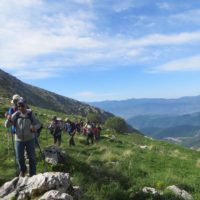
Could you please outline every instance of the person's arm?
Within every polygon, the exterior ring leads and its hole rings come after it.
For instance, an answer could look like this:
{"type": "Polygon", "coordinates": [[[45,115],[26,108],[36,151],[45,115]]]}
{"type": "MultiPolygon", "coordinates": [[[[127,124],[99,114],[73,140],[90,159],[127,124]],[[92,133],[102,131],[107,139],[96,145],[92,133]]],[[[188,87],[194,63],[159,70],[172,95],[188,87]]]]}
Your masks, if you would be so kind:
{"type": "Polygon", "coordinates": [[[38,118],[36,118],[34,113],[32,111],[32,120],[31,127],[30,127],[32,132],[37,132],[35,131],[41,127],[40,121],[39,123],[39,120],[36,119],[38,118]]]}

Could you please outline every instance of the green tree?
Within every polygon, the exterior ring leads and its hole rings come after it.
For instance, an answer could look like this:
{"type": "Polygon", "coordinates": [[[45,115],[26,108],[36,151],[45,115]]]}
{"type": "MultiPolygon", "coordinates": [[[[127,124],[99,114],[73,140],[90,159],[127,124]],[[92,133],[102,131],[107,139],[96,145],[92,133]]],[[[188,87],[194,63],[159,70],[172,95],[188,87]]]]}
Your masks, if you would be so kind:
{"type": "Polygon", "coordinates": [[[111,117],[107,119],[105,123],[105,127],[116,131],[116,132],[123,133],[128,132],[129,130],[128,126],[125,121],[125,120],[119,117],[111,117]]]}
{"type": "Polygon", "coordinates": [[[93,113],[89,113],[87,116],[87,120],[93,122],[100,124],[103,123],[103,119],[102,118],[99,114],[93,113]]]}

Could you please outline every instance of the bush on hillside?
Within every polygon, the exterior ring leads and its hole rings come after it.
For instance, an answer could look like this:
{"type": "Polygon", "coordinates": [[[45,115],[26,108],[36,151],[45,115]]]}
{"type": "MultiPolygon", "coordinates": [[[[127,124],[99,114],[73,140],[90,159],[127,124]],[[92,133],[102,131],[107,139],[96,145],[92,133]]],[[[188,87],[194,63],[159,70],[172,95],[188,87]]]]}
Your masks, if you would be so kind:
{"type": "Polygon", "coordinates": [[[93,122],[94,122],[98,124],[104,123],[103,122],[103,121],[102,117],[98,114],[93,113],[89,113],[87,116],[87,120],[93,122]]]}
{"type": "Polygon", "coordinates": [[[119,117],[111,117],[107,119],[105,123],[105,127],[107,128],[115,131],[121,133],[129,132],[129,128],[124,119],[123,119],[119,117]]]}

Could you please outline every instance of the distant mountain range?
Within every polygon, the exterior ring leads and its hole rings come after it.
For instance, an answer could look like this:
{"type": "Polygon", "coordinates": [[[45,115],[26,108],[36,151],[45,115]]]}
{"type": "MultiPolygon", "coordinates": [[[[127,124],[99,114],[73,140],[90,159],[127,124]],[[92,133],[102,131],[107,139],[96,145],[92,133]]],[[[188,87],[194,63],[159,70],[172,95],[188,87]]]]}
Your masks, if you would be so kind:
{"type": "Polygon", "coordinates": [[[109,112],[122,117],[126,119],[139,115],[179,115],[188,114],[196,112],[200,112],[200,96],[194,96],[192,97],[184,97],[176,99],[132,99],[117,101],[111,101],[93,102],[89,103],[90,105],[95,106],[109,112]]]}
{"type": "Polygon", "coordinates": [[[106,112],[101,109],[97,108],[70,98],[62,96],[52,92],[33,86],[25,83],[19,80],[15,77],[7,73],[0,69],[0,96],[5,97],[11,99],[12,95],[14,94],[18,94],[25,98],[28,103],[29,104],[44,108],[67,113],[68,114],[80,115],[85,116],[89,113],[94,113],[98,114],[104,119],[109,118],[107,117],[113,116],[113,114],[106,112]]]}
{"type": "Polygon", "coordinates": [[[183,144],[186,146],[193,147],[193,146],[198,147],[200,146],[200,96],[195,96],[191,97],[184,97],[176,99],[131,99],[119,101],[113,101],[93,102],[89,104],[100,108],[122,117],[125,118],[128,123],[146,135],[158,139],[165,139],[172,142],[183,144]]]}

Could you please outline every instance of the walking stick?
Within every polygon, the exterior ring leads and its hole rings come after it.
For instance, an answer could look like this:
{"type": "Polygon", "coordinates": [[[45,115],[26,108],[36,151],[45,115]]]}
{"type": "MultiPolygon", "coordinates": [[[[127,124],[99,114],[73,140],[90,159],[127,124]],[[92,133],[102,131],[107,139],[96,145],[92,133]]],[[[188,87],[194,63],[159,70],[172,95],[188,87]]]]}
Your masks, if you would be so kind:
{"type": "Polygon", "coordinates": [[[46,137],[47,147],[48,145],[48,134],[47,136],[48,132],[48,128],[46,128],[46,137]]]}
{"type": "Polygon", "coordinates": [[[9,156],[10,148],[10,133],[12,134],[11,130],[10,132],[9,129],[8,127],[7,131],[7,135],[6,133],[7,137],[7,142],[8,154],[9,156]]]}
{"type": "Polygon", "coordinates": [[[14,142],[14,137],[12,131],[12,126],[10,129],[11,139],[12,137],[12,143],[14,155],[15,165],[16,170],[16,174],[18,174],[18,168],[16,158],[16,152],[14,142]]]}
{"type": "Polygon", "coordinates": [[[38,146],[41,156],[42,159],[44,163],[45,170],[43,171],[47,172],[48,170],[47,165],[45,160],[45,156],[42,152],[39,142],[37,137],[35,139],[37,147],[38,146]]]}

